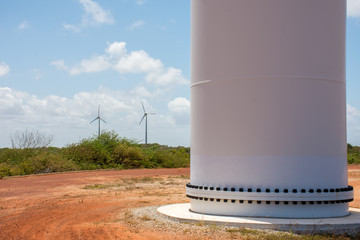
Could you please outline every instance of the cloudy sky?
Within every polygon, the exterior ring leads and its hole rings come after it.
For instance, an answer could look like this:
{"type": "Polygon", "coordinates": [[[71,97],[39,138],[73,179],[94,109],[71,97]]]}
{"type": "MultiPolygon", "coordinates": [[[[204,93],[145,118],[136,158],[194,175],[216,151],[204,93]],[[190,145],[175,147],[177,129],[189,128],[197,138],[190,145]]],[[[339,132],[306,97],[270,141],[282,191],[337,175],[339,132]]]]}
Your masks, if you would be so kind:
{"type": "MultiPolygon", "coordinates": [[[[190,98],[190,0],[66,0],[62,1],[24,0],[0,1],[0,147],[10,147],[10,134],[30,128],[55,136],[54,146],[62,146],[97,134],[97,123],[89,124],[97,115],[98,106],[101,105],[101,115],[108,123],[101,126],[108,130],[115,130],[123,137],[144,141],[144,125],[139,125],[142,115],[142,101],[147,111],[157,113],[148,118],[149,129],[148,141],[175,146],[179,145],[190,146],[190,124],[189,120],[190,98]]],[[[348,0],[347,37],[347,76],[348,142],[360,146],[360,0],[348,0]]]]}

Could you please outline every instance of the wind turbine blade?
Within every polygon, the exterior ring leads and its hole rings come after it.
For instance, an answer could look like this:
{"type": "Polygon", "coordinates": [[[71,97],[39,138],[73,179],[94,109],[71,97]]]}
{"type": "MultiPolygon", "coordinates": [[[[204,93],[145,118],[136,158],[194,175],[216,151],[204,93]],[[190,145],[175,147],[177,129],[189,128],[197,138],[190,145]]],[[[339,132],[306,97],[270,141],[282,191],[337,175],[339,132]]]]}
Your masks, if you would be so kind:
{"type": "Polygon", "coordinates": [[[143,120],[146,116],[146,114],[144,114],[139,124],[140,125],[143,120]]]}
{"type": "Polygon", "coordinates": [[[156,113],[146,113],[152,115],[156,115],[156,113]]]}
{"type": "Polygon", "coordinates": [[[90,124],[98,119],[100,117],[98,117],[96,118],[90,122],[90,124]]]}
{"type": "Polygon", "coordinates": [[[101,120],[105,123],[107,123],[104,119],[100,118],[100,120],[101,120]]]}
{"type": "Polygon", "coordinates": [[[99,104],[98,111],[98,118],[100,115],[100,106],[99,104]]]}
{"type": "Polygon", "coordinates": [[[145,109],[143,102],[141,102],[144,113],[146,112],[145,109]]]}

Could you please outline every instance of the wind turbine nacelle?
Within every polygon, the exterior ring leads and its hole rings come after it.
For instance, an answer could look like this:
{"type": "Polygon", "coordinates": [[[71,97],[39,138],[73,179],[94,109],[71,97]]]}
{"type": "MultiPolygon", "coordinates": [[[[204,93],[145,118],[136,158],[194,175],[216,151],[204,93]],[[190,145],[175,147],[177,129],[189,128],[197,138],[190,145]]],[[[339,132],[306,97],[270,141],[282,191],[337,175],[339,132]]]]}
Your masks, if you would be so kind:
{"type": "Polygon", "coordinates": [[[348,215],[348,203],[353,197],[353,189],[347,182],[345,63],[345,42],[346,0],[192,0],[191,42],[192,46],[191,59],[191,181],[187,186],[187,194],[191,201],[191,210],[200,213],[223,215],[302,218],[335,217],[348,215]]]}

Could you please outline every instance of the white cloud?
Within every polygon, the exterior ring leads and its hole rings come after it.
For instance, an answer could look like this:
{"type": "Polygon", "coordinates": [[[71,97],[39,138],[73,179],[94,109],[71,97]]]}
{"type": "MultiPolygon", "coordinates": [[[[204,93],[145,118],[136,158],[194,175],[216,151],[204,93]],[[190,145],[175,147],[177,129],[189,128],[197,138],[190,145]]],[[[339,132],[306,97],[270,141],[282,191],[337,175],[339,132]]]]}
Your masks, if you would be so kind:
{"type": "Polygon", "coordinates": [[[84,21],[89,23],[89,21],[93,24],[101,24],[105,23],[107,24],[111,24],[115,22],[114,18],[112,16],[110,11],[106,11],[97,3],[91,0],[79,0],[79,1],[83,6],[85,10],[86,13],[84,21]]]}
{"type": "Polygon", "coordinates": [[[190,101],[185,98],[179,97],[178,97],[168,103],[168,108],[172,114],[171,114],[177,124],[188,125],[190,124],[190,101]]]}
{"type": "Polygon", "coordinates": [[[0,77],[2,77],[6,75],[10,72],[10,68],[5,62],[1,61],[0,64],[0,77]]]}
{"type": "Polygon", "coordinates": [[[136,21],[130,25],[129,29],[132,30],[133,30],[142,26],[146,23],[145,22],[141,20],[138,20],[136,21]]]}
{"type": "Polygon", "coordinates": [[[65,64],[64,60],[60,59],[61,60],[58,60],[51,62],[51,65],[55,66],[57,69],[62,70],[68,71],[68,68],[65,64]]]}
{"type": "Polygon", "coordinates": [[[70,24],[65,24],[64,22],[63,27],[66,29],[71,30],[75,32],[80,32],[81,30],[82,29],[78,26],[70,24]]]}
{"type": "MultiPolygon", "coordinates": [[[[134,110],[127,98],[119,99],[120,94],[117,92],[102,88],[93,92],[82,92],[75,94],[72,98],[68,98],[51,95],[41,98],[21,91],[17,91],[9,88],[0,88],[0,113],[3,119],[8,119],[16,125],[16,123],[23,126],[28,126],[34,123],[38,126],[49,126],[53,128],[59,127],[64,124],[68,126],[74,125],[75,127],[79,124],[88,123],[97,110],[97,106],[101,105],[104,110],[104,117],[111,118],[118,112],[125,112],[130,113],[134,110]]],[[[132,98],[136,99],[139,97],[135,96],[132,98]]],[[[83,126],[88,128],[87,124],[83,126]]]]}
{"type": "Polygon", "coordinates": [[[350,17],[360,17],[360,0],[347,0],[347,16],[350,17]]]}
{"type": "Polygon", "coordinates": [[[21,30],[28,29],[30,28],[30,25],[28,21],[24,21],[20,23],[17,28],[21,30]]]}
{"type": "Polygon", "coordinates": [[[126,54],[127,52],[126,47],[126,43],[124,42],[115,42],[111,44],[110,44],[106,50],[106,54],[107,52],[110,56],[111,57],[120,58],[126,54]]]}
{"type": "Polygon", "coordinates": [[[352,123],[356,123],[359,118],[360,114],[360,110],[359,110],[356,108],[348,104],[347,105],[347,121],[352,123]]]}
{"type": "Polygon", "coordinates": [[[190,108],[190,101],[185,98],[179,97],[178,97],[168,103],[168,107],[171,112],[178,113],[182,113],[189,114],[190,108]]]}
{"type": "Polygon", "coordinates": [[[64,23],[63,26],[65,29],[74,31],[75,32],[80,32],[82,28],[86,27],[90,25],[95,25],[95,26],[103,24],[113,24],[115,21],[110,11],[109,10],[105,10],[97,3],[91,0],[79,0],[79,2],[83,7],[85,11],[85,13],[82,18],[82,22],[79,24],[70,24],[64,23]]]}
{"type": "Polygon", "coordinates": [[[120,58],[116,64],[114,65],[114,69],[120,73],[142,73],[158,71],[162,69],[163,65],[161,61],[157,59],[155,59],[151,57],[143,50],[138,50],[140,51],[134,51],[120,58]]]}
{"type": "Polygon", "coordinates": [[[148,53],[143,50],[132,51],[130,52],[127,51],[125,42],[112,42],[107,48],[104,55],[96,55],[88,59],[84,59],[73,67],[68,67],[63,60],[57,60],[50,63],[59,69],[66,71],[73,75],[85,73],[98,72],[104,71],[110,69],[114,70],[121,74],[145,74],[145,81],[149,84],[160,86],[181,85],[189,84],[189,82],[183,75],[181,70],[171,67],[166,68],[161,60],[151,57],[148,53]]]}
{"type": "Polygon", "coordinates": [[[140,6],[144,4],[145,4],[146,0],[136,0],[136,4],[140,6]]]}
{"type": "MultiPolygon", "coordinates": [[[[141,104],[142,100],[148,111],[156,112],[158,114],[149,119],[149,141],[154,142],[164,143],[172,145],[188,145],[189,132],[188,126],[180,125],[177,126],[171,112],[162,112],[151,105],[145,98],[151,98],[155,94],[144,87],[139,86],[129,91],[116,91],[101,87],[97,90],[90,92],[81,92],[74,94],[71,98],[57,96],[53,95],[42,97],[9,88],[0,88],[0,124],[7,126],[3,131],[0,137],[0,143],[1,147],[9,143],[9,136],[13,131],[30,128],[48,132],[55,136],[55,146],[62,146],[68,143],[76,142],[81,138],[92,136],[97,133],[97,124],[90,124],[90,121],[94,119],[97,115],[97,111],[99,104],[101,107],[101,117],[108,122],[102,125],[102,129],[115,130],[123,137],[142,140],[144,136],[143,126],[139,126],[139,122],[143,114],[141,104]],[[173,135],[177,133],[182,135],[173,135]]],[[[173,101],[174,109],[182,105],[180,100],[173,101]]]]}
{"type": "Polygon", "coordinates": [[[22,105],[22,98],[24,95],[23,93],[19,92],[14,93],[13,89],[7,88],[0,88],[0,110],[2,117],[6,119],[16,115],[25,111],[25,109],[22,105]]]}
{"type": "Polygon", "coordinates": [[[174,84],[180,85],[184,85],[189,84],[189,81],[183,77],[182,72],[180,69],[176,69],[171,67],[166,70],[159,71],[155,71],[150,73],[146,76],[146,82],[151,83],[156,85],[160,85],[164,86],[174,84]]]}
{"type": "Polygon", "coordinates": [[[83,73],[87,73],[104,71],[110,67],[110,65],[108,61],[106,56],[93,56],[92,58],[83,60],[77,65],[70,70],[70,74],[75,75],[83,73]]]}
{"type": "Polygon", "coordinates": [[[39,69],[35,69],[31,70],[33,71],[35,79],[38,80],[42,77],[42,74],[41,74],[39,69]]]}
{"type": "Polygon", "coordinates": [[[140,96],[142,98],[148,98],[152,97],[154,93],[152,93],[149,91],[143,86],[138,86],[134,88],[131,92],[133,94],[137,96],[140,96]]]}
{"type": "Polygon", "coordinates": [[[131,96],[127,93],[119,91],[113,91],[103,87],[101,87],[97,90],[92,92],[81,92],[74,94],[72,98],[68,98],[51,95],[50,96],[40,97],[21,91],[14,90],[6,87],[4,88],[0,88],[0,113],[5,116],[4,112],[18,114],[16,119],[12,119],[15,121],[30,120],[35,121],[52,122],[52,121],[59,122],[53,119],[65,117],[70,119],[75,118],[82,118],[86,120],[91,117],[97,108],[98,105],[107,110],[105,115],[108,117],[112,117],[117,112],[121,111],[129,113],[134,112],[133,99],[137,102],[141,102],[141,98],[135,95],[131,96]]]}
{"type": "Polygon", "coordinates": [[[360,111],[359,109],[348,104],[347,105],[347,141],[354,145],[360,146],[360,111]]]}

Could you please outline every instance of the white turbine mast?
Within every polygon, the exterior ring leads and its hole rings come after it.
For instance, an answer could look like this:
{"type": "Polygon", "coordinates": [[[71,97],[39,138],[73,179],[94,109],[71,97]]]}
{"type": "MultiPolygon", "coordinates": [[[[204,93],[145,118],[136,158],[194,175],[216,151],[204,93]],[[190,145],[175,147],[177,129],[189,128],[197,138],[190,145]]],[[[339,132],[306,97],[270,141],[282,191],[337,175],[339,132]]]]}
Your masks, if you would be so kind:
{"type": "Polygon", "coordinates": [[[147,116],[150,115],[156,115],[156,113],[150,113],[146,112],[143,102],[142,103],[141,102],[144,114],[139,124],[140,125],[145,118],[145,144],[147,144],[147,116]]]}
{"type": "Polygon", "coordinates": [[[100,128],[100,122],[103,121],[104,123],[108,123],[103,119],[101,118],[100,113],[100,106],[99,104],[98,111],[98,115],[95,119],[90,122],[90,124],[97,120],[98,120],[98,138],[100,138],[101,129],[100,128]]]}

